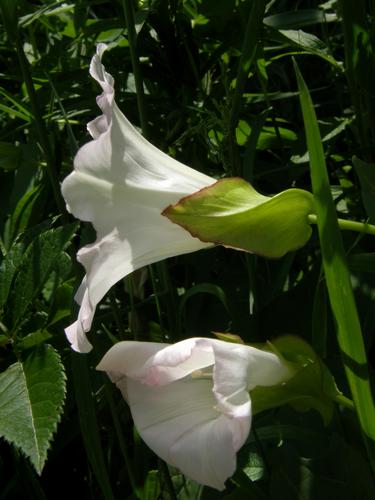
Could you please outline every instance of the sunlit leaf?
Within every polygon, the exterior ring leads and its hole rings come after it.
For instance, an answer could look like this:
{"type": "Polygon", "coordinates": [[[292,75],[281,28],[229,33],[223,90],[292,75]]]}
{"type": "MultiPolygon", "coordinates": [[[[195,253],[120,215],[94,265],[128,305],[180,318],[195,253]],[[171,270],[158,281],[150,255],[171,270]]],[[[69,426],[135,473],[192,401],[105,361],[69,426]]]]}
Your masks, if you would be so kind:
{"type": "Polygon", "coordinates": [[[41,473],[46,460],[53,433],[55,432],[60,418],[65,395],[65,373],[58,354],[51,346],[41,346],[36,350],[32,351],[24,359],[13,364],[4,372],[0,374],[0,435],[19,448],[30,460],[38,473],[41,473]]]}

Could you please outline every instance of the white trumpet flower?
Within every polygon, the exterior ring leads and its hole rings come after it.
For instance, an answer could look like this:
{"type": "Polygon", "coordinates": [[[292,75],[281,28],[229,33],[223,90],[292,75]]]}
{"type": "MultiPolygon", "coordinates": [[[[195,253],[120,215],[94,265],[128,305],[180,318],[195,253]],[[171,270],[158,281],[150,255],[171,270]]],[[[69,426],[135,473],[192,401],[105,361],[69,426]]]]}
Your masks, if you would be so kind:
{"type": "Polygon", "coordinates": [[[140,135],[119,109],[114,98],[114,80],[101,63],[101,58],[106,46],[100,43],[90,65],[90,74],[102,87],[103,92],[97,99],[97,104],[104,113],[86,126],[94,139],[80,148],[74,160],[74,171],[62,182],[62,193],[66,201],[68,210],[77,218],[92,223],[97,233],[96,241],[80,249],[76,258],[85,267],[86,273],[75,298],[80,305],[78,319],[65,330],[74,351],[89,352],[92,347],[85,334],[90,329],[97,304],[114,284],[136,269],[169,257],[195,251],[213,245],[201,241],[162,215],[164,209],[186,196],[214,183],[215,179],[205,175],[178,162],[156,148],[140,135]]]}

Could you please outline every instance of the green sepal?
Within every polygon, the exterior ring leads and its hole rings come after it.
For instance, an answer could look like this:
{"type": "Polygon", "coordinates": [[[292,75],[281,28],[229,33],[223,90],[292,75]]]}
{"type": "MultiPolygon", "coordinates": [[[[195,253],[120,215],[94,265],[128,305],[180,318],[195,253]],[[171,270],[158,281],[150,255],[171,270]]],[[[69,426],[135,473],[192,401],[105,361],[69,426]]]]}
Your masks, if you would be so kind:
{"type": "Polygon", "coordinates": [[[168,206],[163,212],[171,221],[181,226],[200,240],[254,253],[271,258],[280,258],[288,252],[302,247],[310,237],[312,230],[308,222],[308,215],[314,213],[314,200],[312,194],[306,191],[298,189],[288,189],[271,198],[260,194],[251,185],[241,178],[226,178],[218,181],[214,184],[180,200],[177,204],[168,206]]]}
{"type": "Polygon", "coordinates": [[[287,335],[268,343],[266,349],[281,355],[295,373],[290,379],[276,386],[264,387],[257,387],[251,391],[251,398],[253,406],[253,414],[258,413],[267,409],[273,408],[288,404],[298,411],[307,411],[311,409],[317,410],[321,415],[325,424],[329,423],[333,415],[334,401],[338,399],[341,394],[336,385],[333,377],[327,368],[311,347],[303,340],[295,336],[287,335]]]}

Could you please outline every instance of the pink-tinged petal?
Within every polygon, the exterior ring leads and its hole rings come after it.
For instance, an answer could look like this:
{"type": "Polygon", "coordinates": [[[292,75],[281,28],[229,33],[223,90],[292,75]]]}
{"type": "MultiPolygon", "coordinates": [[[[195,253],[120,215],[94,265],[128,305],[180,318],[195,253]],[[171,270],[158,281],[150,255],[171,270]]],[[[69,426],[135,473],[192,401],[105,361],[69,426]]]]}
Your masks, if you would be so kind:
{"type": "Polygon", "coordinates": [[[197,371],[213,365],[215,361],[213,351],[210,345],[205,339],[197,338],[191,338],[168,346],[156,353],[153,357],[149,359],[144,368],[144,374],[142,382],[152,385],[163,385],[185,377],[197,371]]]}
{"type": "Polygon", "coordinates": [[[125,341],[115,344],[105,355],[96,369],[104,371],[118,372],[118,377],[123,376],[130,377],[148,385],[164,385],[187,376],[194,372],[214,364],[214,358],[212,348],[208,345],[196,346],[199,341],[205,339],[188,339],[172,345],[160,343],[125,341]]]}
{"type": "Polygon", "coordinates": [[[224,486],[225,480],[234,473],[236,465],[236,453],[245,442],[250,431],[252,410],[249,390],[258,385],[264,386],[277,384],[293,376],[293,372],[287,363],[275,354],[244,345],[225,342],[220,340],[204,338],[191,338],[172,345],[135,342],[120,342],[110,349],[97,368],[106,371],[122,392],[130,407],[135,424],[144,440],[156,454],[194,480],[221,490],[224,486]]]}
{"type": "Polygon", "coordinates": [[[184,474],[200,483],[222,490],[226,479],[234,473],[236,466],[236,453],[248,435],[251,418],[232,419],[220,413],[215,407],[216,401],[212,393],[212,380],[183,379],[164,386],[152,387],[131,379],[124,379],[117,384],[127,398],[135,424],[142,438],[155,453],[168,463],[181,470],[184,474]],[[238,442],[237,435],[243,436],[243,442],[238,442]]]}
{"type": "Polygon", "coordinates": [[[101,64],[101,57],[106,47],[100,43],[90,66],[90,74],[101,85],[103,92],[96,101],[104,114],[89,123],[88,128],[94,140],[84,145],[78,152],[74,161],[74,171],[63,181],[62,190],[69,211],[78,218],[92,223],[97,233],[97,241],[79,250],[77,258],[86,268],[86,277],[82,285],[83,291],[82,296],[87,296],[86,304],[90,309],[89,321],[82,321],[84,315],[80,313],[78,320],[67,329],[67,333],[74,342],[74,349],[86,352],[92,347],[84,336],[90,328],[96,305],[113,285],[134,270],[160,260],[212,246],[193,237],[185,230],[169,221],[161,213],[167,205],[176,203],[179,199],[215,182],[215,180],[178,162],[159,150],[142,137],[121,112],[114,101],[114,81],[101,64]]]}
{"type": "Polygon", "coordinates": [[[128,377],[136,379],[143,378],[145,371],[145,366],[149,360],[151,358],[159,351],[164,349],[169,344],[148,342],[130,341],[122,341],[124,342],[119,342],[109,349],[100,362],[97,367],[98,370],[107,372],[112,374],[112,378],[120,379],[124,377],[128,377]]]}

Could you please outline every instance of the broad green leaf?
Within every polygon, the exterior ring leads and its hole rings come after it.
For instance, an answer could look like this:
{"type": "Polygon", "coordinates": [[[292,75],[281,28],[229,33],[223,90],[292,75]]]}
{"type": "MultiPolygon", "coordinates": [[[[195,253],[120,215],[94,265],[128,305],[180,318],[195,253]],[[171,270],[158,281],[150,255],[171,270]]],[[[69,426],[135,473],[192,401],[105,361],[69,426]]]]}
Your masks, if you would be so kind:
{"type": "Polygon", "coordinates": [[[299,337],[285,336],[270,342],[271,349],[275,348],[285,359],[291,363],[296,372],[292,378],[280,385],[267,387],[258,387],[251,391],[251,396],[254,414],[270,408],[288,404],[299,411],[306,411],[310,409],[315,409],[320,413],[326,425],[332,419],[334,400],[341,394],[338,390],[331,374],[310,346],[299,337]]]}
{"type": "Polygon", "coordinates": [[[307,87],[297,66],[295,65],[307,142],[310,158],[312,187],[315,198],[315,203],[319,236],[327,288],[330,301],[337,328],[337,337],[342,356],[342,361],[344,366],[355,406],[364,433],[370,440],[375,440],[375,409],[369,379],[369,375],[366,354],[363,341],[361,328],[345,256],[345,252],[334,206],[325,159],[314,107],[307,87]]]}
{"type": "Polygon", "coordinates": [[[10,289],[12,282],[15,273],[22,261],[24,250],[24,246],[20,243],[15,243],[10,250],[3,259],[0,266],[0,309],[3,307],[7,300],[10,289]]]}
{"type": "Polygon", "coordinates": [[[280,258],[288,252],[302,247],[308,240],[312,231],[307,219],[308,215],[314,213],[314,204],[312,194],[306,191],[297,189],[286,190],[271,198],[260,194],[247,182],[239,178],[229,178],[218,181],[213,185],[180,200],[176,205],[167,207],[163,213],[172,221],[182,226],[194,236],[204,241],[211,242],[273,258],[280,258]]]}
{"type": "Polygon", "coordinates": [[[363,203],[366,210],[367,214],[374,223],[375,219],[375,163],[369,163],[359,159],[358,157],[353,157],[353,165],[357,174],[358,175],[361,187],[361,194],[363,203]]]}
{"type": "Polygon", "coordinates": [[[39,330],[30,333],[20,340],[16,345],[16,351],[20,351],[32,348],[44,342],[52,337],[52,334],[45,330],[39,330]]]}
{"type": "Polygon", "coordinates": [[[25,314],[36,298],[49,278],[52,272],[56,272],[59,268],[60,258],[75,232],[78,224],[72,224],[54,229],[48,230],[36,237],[27,249],[19,266],[19,269],[13,283],[7,309],[7,319],[14,329],[23,319],[25,314]]]}
{"type": "Polygon", "coordinates": [[[31,352],[24,360],[16,362],[0,375],[0,435],[17,447],[29,458],[36,470],[40,474],[45,463],[52,436],[60,419],[65,395],[65,376],[63,366],[57,352],[50,346],[44,345],[31,352]]]}

